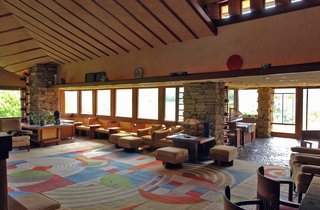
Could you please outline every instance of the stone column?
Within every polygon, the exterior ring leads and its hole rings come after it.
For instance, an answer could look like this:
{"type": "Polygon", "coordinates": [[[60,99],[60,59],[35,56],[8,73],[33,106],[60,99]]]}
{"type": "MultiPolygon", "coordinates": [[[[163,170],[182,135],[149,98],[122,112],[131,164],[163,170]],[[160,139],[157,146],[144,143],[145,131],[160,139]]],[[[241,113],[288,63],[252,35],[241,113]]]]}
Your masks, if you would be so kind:
{"type": "Polygon", "coordinates": [[[258,114],[256,124],[257,122],[257,137],[262,138],[267,138],[271,136],[271,130],[272,122],[273,114],[272,116],[273,98],[273,94],[274,92],[272,88],[259,88],[258,91],[258,114]]]}
{"type": "Polygon", "coordinates": [[[30,71],[30,79],[29,77],[30,85],[30,111],[33,113],[43,110],[45,110],[53,112],[58,109],[58,91],[54,88],[55,80],[55,75],[57,72],[57,64],[38,64],[32,67],[30,71]]]}
{"type": "Polygon", "coordinates": [[[223,144],[224,137],[223,133],[224,121],[224,83],[218,82],[217,83],[211,82],[201,82],[197,83],[190,83],[184,85],[184,119],[190,118],[194,114],[196,114],[199,121],[203,123],[212,123],[212,132],[217,144],[223,144]]]}

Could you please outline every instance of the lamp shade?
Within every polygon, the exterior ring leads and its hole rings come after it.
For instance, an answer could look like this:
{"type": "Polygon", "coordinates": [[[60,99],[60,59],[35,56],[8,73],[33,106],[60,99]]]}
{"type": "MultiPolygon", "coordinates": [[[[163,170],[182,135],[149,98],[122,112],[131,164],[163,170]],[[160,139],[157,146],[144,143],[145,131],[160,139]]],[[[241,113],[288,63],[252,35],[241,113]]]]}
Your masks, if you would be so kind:
{"type": "Polygon", "coordinates": [[[200,121],[196,120],[198,119],[192,118],[187,118],[184,122],[185,125],[195,125],[200,124],[200,121]]]}

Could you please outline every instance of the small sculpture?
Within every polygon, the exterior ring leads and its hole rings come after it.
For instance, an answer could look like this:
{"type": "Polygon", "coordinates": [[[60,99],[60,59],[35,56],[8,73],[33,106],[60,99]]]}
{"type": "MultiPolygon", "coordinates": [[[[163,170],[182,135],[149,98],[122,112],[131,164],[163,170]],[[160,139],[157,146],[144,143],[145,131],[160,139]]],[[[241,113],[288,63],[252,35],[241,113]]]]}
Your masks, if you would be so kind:
{"type": "Polygon", "coordinates": [[[59,111],[55,111],[54,114],[54,122],[55,120],[54,124],[56,125],[60,125],[60,112],[59,111]]]}

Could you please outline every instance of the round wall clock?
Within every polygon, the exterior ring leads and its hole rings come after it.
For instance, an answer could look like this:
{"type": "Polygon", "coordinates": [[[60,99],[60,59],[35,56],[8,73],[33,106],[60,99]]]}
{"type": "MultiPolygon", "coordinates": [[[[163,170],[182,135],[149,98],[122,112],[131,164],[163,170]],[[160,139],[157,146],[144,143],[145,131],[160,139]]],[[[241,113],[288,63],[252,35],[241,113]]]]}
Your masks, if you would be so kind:
{"type": "Polygon", "coordinates": [[[134,76],[137,80],[138,79],[142,78],[143,72],[143,71],[142,67],[138,67],[136,68],[135,68],[134,72],[134,76]]]}

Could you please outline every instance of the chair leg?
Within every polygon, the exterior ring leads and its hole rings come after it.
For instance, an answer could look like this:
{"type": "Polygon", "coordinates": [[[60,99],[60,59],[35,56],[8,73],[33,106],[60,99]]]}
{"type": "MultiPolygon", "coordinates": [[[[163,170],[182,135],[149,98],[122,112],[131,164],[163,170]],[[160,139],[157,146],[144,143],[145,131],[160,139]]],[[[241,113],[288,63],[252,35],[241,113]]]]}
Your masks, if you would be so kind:
{"type": "Polygon", "coordinates": [[[298,195],[298,203],[301,203],[302,199],[302,193],[299,192],[298,195]]]}
{"type": "Polygon", "coordinates": [[[28,145],[27,147],[28,153],[30,150],[30,145],[28,145]]]}
{"type": "Polygon", "coordinates": [[[293,201],[293,185],[295,185],[291,182],[289,185],[289,192],[288,199],[289,201],[293,201]]]}

